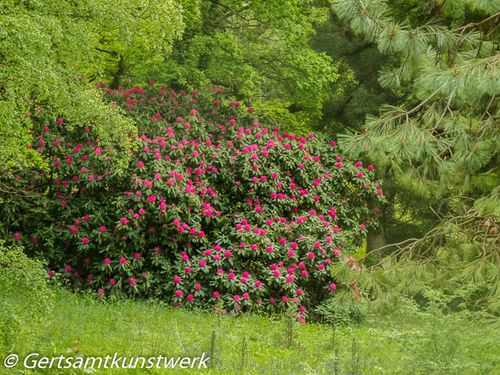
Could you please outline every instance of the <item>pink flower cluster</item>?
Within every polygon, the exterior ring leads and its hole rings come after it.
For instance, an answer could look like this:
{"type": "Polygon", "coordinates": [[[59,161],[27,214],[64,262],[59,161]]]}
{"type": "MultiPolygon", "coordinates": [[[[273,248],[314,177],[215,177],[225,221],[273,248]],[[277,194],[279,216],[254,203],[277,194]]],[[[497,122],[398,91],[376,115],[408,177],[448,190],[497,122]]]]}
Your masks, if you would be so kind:
{"type": "MultiPolygon", "coordinates": [[[[42,190],[50,185],[55,205],[54,217],[70,218],[65,230],[57,231],[58,252],[49,260],[54,269],[61,268],[73,281],[87,284],[103,296],[119,289],[132,294],[163,296],[177,305],[220,305],[236,311],[254,310],[279,311],[294,305],[302,318],[310,307],[316,305],[336,291],[342,280],[332,280],[332,268],[340,261],[357,268],[349,254],[358,247],[375,215],[371,212],[369,202],[384,199],[379,184],[373,181],[374,167],[347,160],[340,154],[334,141],[328,141],[317,135],[294,135],[265,127],[256,113],[237,102],[227,102],[217,89],[208,94],[176,92],[165,86],[151,85],[146,88],[104,89],[107,98],[123,107],[138,125],[138,135],[126,169],[121,171],[113,159],[113,150],[102,146],[91,128],[78,133],[65,127],[63,122],[44,126],[38,137],[38,151],[52,163],[52,179],[41,173],[35,182],[42,190]]],[[[23,233],[15,232],[14,239],[23,241],[23,233]]],[[[42,230],[32,234],[43,238],[42,230]]]]}

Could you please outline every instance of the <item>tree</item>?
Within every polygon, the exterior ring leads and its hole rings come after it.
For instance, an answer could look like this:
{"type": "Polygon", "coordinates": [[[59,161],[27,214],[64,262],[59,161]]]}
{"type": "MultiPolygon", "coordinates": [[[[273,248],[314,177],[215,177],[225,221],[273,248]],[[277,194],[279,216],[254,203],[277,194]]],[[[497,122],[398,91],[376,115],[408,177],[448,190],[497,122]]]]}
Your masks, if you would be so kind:
{"type": "Polygon", "coordinates": [[[420,206],[436,215],[437,226],[421,240],[405,239],[405,254],[418,255],[424,252],[430,260],[448,253],[450,264],[441,267],[456,267],[455,260],[467,271],[454,274],[455,281],[483,282],[489,296],[499,293],[497,287],[500,276],[498,272],[498,242],[499,166],[498,99],[500,80],[497,21],[500,17],[498,1],[453,1],[403,2],[412,12],[405,13],[402,20],[400,11],[394,11],[387,2],[379,0],[344,0],[335,2],[334,9],[340,18],[350,23],[353,30],[377,45],[379,50],[388,56],[388,63],[379,73],[379,81],[382,86],[403,94],[405,101],[398,106],[382,106],[379,116],[368,116],[363,131],[343,136],[341,140],[345,148],[356,155],[363,155],[381,165],[387,187],[391,185],[397,200],[410,208],[406,197],[419,200],[420,206]],[[457,235],[464,246],[456,247],[457,235]],[[476,229],[470,228],[472,222],[476,229]]]}
{"type": "Polygon", "coordinates": [[[168,60],[165,69],[159,73],[159,79],[173,81],[179,87],[201,87],[213,83],[225,88],[239,100],[251,100],[256,109],[266,111],[283,128],[304,134],[308,133],[313,123],[321,118],[323,105],[334,91],[342,91],[336,64],[324,53],[313,50],[310,45],[310,39],[315,33],[313,24],[324,20],[329,9],[324,6],[315,7],[313,1],[268,1],[217,0],[203,1],[183,0],[185,31],[182,39],[175,42],[172,59],[168,60]]]}
{"type": "Polygon", "coordinates": [[[133,130],[132,125],[109,106],[102,103],[91,86],[103,79],[112,79],[117,85],[125,76],[131,79],[144,79],[143,75],[149,75],[167,55],[174,39],[180,36],[183,26],[180,8],[176,2],[153,0],[113,1],[91,0],[72,2],[57,0],[26,0],[20,1],[8,0],[3,2],[0,11],[0,129],[2,136],[0,152],[1,177],[9,176],[11,168],[18,169],[41,162],[37,155],[26,147],[32,141],[29,133],[32,126],[32,116],[44,112],[53,116],[64,117],[68,125],[87,126],[96,124],[105,142],[126,148],[128,143],[128,132],[133,130]]]}

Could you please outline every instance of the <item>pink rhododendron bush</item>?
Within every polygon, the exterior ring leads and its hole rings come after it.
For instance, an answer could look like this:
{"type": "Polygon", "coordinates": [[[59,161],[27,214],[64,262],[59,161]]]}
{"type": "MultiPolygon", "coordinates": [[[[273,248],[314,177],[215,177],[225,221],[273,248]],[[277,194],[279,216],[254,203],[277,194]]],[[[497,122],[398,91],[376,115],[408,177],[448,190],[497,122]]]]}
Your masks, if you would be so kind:
{"type": "Polygon", "coordinates": [[[12,236],[32,253],[43,256],[50,264],[50,275],[57,271],[73,283],[90,288],[102,296],[124,293],[133,296],[163,298],[177,305],[204,306],[212,305],[238,311],[279,311],[292,306],[303,312],[323,301],[338,288],[352,288],[332,278],[332,269],[340,262],[349,262],[356,267],[350,254],[360,246],[373,217],[369,202],[382,199],[382,192],[373,178],[373,166],[364,167],[361,162],[345,160],[334,143],[314,134],[305,137],[282,133],[269,127],[269,122],[240,103],[224,99],[217,88],[212,93],[176,92],[164,86],[151,84],[147,87],[113,90],[102,88],[102,93],[136,122],[139,136],[131,135],[133,151],[125,168],[119,168],[114,162],[114,150],[103,149],[92,127],[78,129],[60,119],[43,123],[35,130],[37,142],[34,146],[48,162],[49,170],[40,172],[31,182],[47,199],[42,203],[47,214],[43,220],[31,220],[18,227],[11,226],[12,236]]]}

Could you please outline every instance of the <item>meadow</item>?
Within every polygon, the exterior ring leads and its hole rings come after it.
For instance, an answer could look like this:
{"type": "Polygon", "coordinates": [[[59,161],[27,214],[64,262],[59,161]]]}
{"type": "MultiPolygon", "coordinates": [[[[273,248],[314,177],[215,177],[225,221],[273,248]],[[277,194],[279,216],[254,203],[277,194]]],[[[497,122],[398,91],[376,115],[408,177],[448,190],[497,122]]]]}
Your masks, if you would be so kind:
{"type": "Polygon", "coordinates": [[[122,300],[105,303],[88,294],[74,294],[58,289],[53,310],[40,324],[25,322],[16,336],[14,350],[22,358],[29,353],[37,352],[44,356],[103,356],[117,352],[122,356],[199,356],[204,353],[211,358],[208,369],[142,370],[138,369],[62,370],[2,370],[6,373],[74,374],[89,373],[101,374],[128,373],[283,374],[495,374],[500,372],[500,343],[497,336],[500,326],[498,321],[483,315],[469,313],[444,315],[436,310],[419,311],[409,306],[398,313],[368,316],[363,322],[335,327],[316,323],[292,324],[285,318],[276,318],[251,315],[228,315],[172,308],[157,302],[122,300]]]}

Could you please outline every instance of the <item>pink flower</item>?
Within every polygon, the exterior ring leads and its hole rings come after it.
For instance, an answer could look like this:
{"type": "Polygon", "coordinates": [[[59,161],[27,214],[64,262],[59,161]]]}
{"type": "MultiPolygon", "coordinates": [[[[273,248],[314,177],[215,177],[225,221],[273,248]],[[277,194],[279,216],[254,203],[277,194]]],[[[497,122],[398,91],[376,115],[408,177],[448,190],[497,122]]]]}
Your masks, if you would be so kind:
{"type": "Polygon", "coordinates": [[[239,295],[235,295],[234,294],[233,299],[235,302],[239,302],[240,300],[240,296],[239,295]]]}
{"type": "Polygon", "coordinates": [[[135,252],[134,254],[134,258],[138,260],[142,258],[142,256],[140,252],[135,252]]]}
{"type": "Polygon", "coordinates": [[[127,259],[125,257],[121,257],[119,260],[119,264],[122,265],[123,265],[127,263],[127,259]]]}
{"type": "Polygon", "coordinates": [[[116,285],[116,280],[113,278],[112,278],[108,280],[108,285],[112,286],[116,285]]]}
{"type": "Polygon", "coordinates": [[[109,258],[105,258],[103,262],[104,266],[105,264],[106,266],[111,264],[111,259],[109,258]]]}
{"type": "Polygon", "coordinates": [[[22,237],[21,233],[17,232],[15,233],[14,234],[14,239],[16,240],[20,240],[22,237]]]}
{"type": "Polygon", "coordinates": [[[100,226],[98,229],[98,231],[101,233],[103,233],[108,229],[104,226],[100,226]]]}
{"type": "Polygon", "coordinates": [[[182,280],[181,277],[176,275],[176,276],[173,277],[173,282],[174,284],[178,284],[181,283],[182,280]]]}
{"type": "Polygon", "coordinates": [[[198,284],[195,284],[194,288],[196,291],[200,291],[202,288],[201,284],[197,283],[198,284]]]}
{"type": "Polygon", "coordinates": [[[143,168],[144,166],[144,162],[140,161],[137,162],[137,167],[139,168],[143,168]]]}
{"type": "Polygon", "coordinates": [[[129,221],[126,217],[122,217],[120,220],[121,224],[123,225],[127,225],[129,221]]]}
{"type": "Polygon", "coordinates": [[[83,237],[81,241],[82,244],[85,245],[89,243],[90,241],[88,237],[83,237]]]}
{"type": "Polygon", "coordinates": [[[66,265],[64,268],[65,272],[69,272],[68,273],[72,271],[72,267],[70,265],[66,265]]]}
{"type": "Polygon", "coordinates": [[[242,294],[242,296],[244,300],[248,300],[250,297],[248,292],[246,292],[242,294]]]}
{"type": "Polygon", "coordinates": [[[135,287],[136,285],[136,279],[133,277],[132,276],[129,280],[129,284],[131,287],[135,287]]]}
{"type": "Polygon", "coordinates": [[[306,324],[306,321],[303,313],[300,312],[296,314],[296,317],[297,321],[301,324],[306,324]]]}
{"type": "Polygon", "coordinates": [[[308,252],[307,254],[307,258],[309,259],[313,259],[315,258],[315,254],[312,252],[308,252]]]}
{"type": "Polygon", "coordinates": [[[332,292],[336,290],[337,287],[335,283],[330,283],[329,286],[330,291],[332,291],[332,292]]]}
{"type": "Polygon", "coordinates": [[[182,298],[183,296],[183,291],[179,289],[177,290],[176,290],[175,294],[178,298],[182,298]]]}
{"type": "Polygon", "coordinates": [[[206,261],[202,259],[199,261],[199,266],[202,267],[202,268],[206,266],[206,261]]]}
{"type": "Polygon", "coordinates": [[[220,297],[220,293],[218,291],[214,291],[212,294],[212,296],[214,299],[218,299],[220,297]]]}

